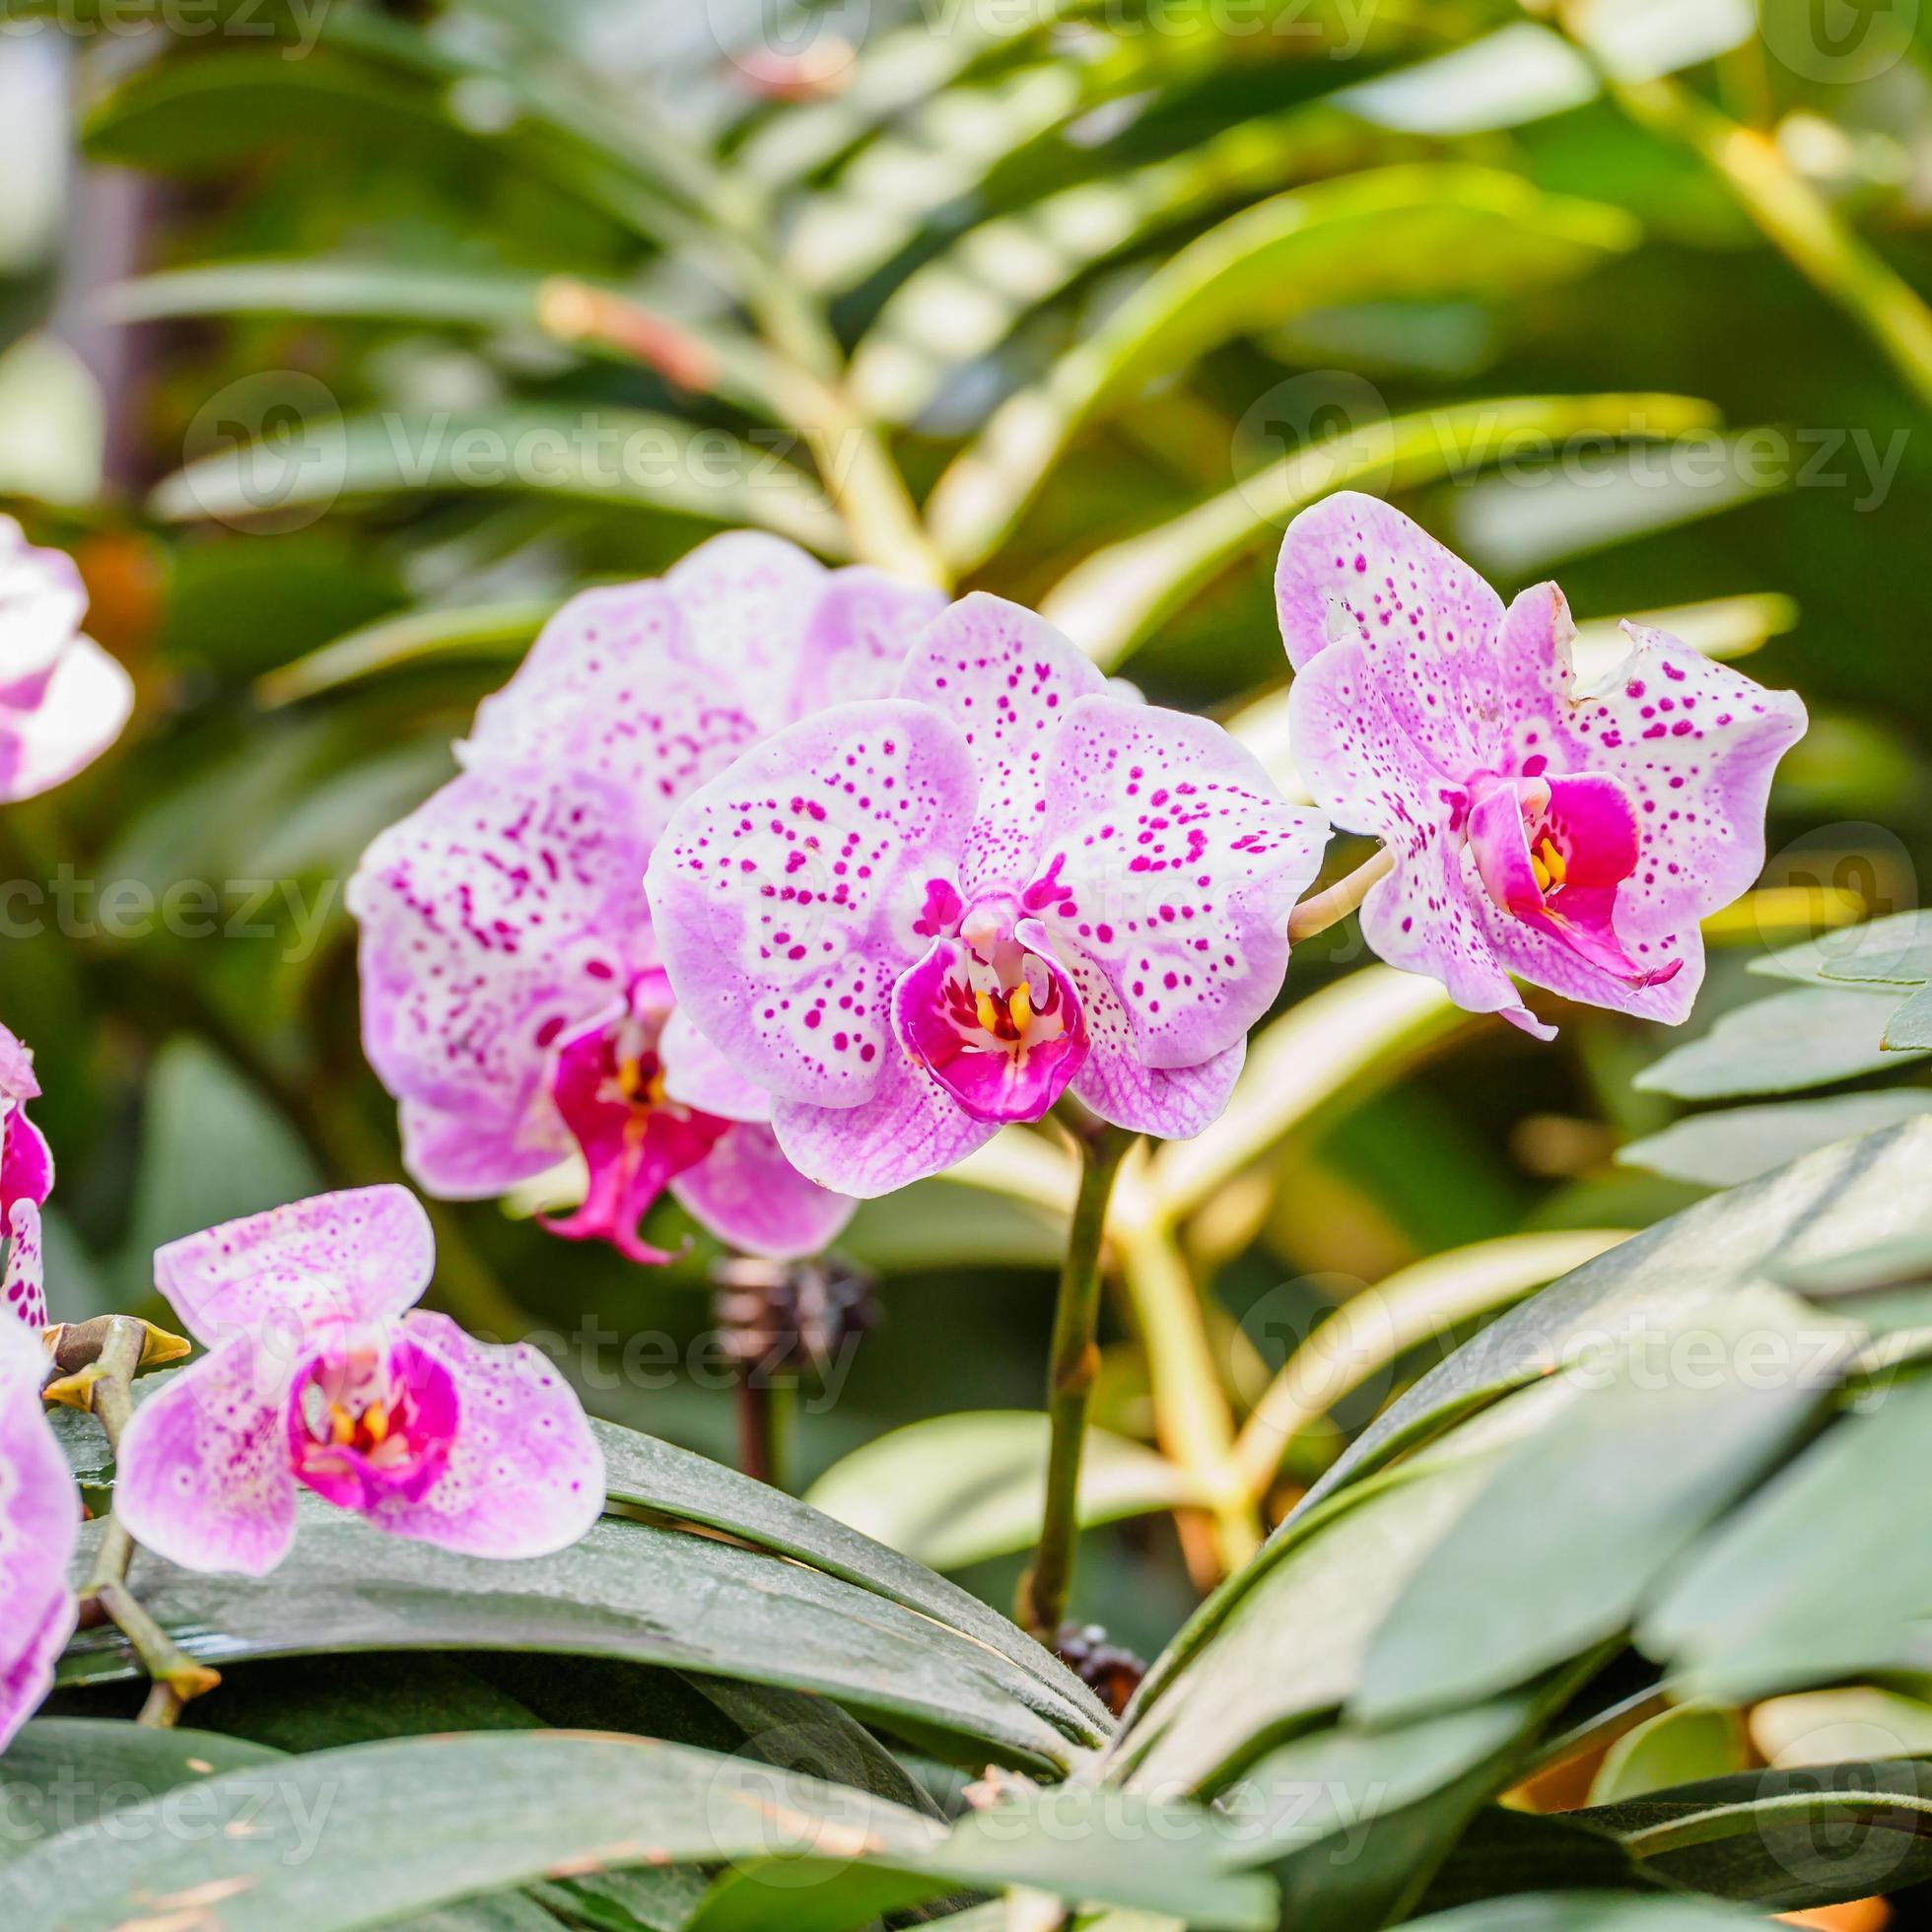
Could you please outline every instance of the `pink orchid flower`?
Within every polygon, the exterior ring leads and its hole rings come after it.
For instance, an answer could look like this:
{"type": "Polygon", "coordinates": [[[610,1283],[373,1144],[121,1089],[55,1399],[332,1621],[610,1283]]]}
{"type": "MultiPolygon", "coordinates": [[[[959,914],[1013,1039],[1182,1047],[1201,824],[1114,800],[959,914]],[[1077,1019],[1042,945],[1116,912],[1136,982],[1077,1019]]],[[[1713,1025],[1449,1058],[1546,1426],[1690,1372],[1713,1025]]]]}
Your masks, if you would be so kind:
{"type": "Polygon", "coordinates": [[[1212,723],[1109,696],[1102,673],[1049,624],[1012,603],[978,594],[948,608],[916,645],[893,699],[829,708],[762,744],[681,805],[653,858],[648,882],[665,966],[681,1007],[739,1074],[776,1094],[773,1124],[783,1151],[813,1179],[856,1195],[873,1197],[960,1160],[1008,1122],[1039,1120],[1067,1090],[1115,1124],[1167,1137],[1195,1135],[1225,1105],[1253,1025],[1279,993],[1287,963],[1286,915],[1318,867],[1326,826],[1279,800],[1259,764],[1212,723]]]}
{"type": "Polygon", "coordinates": [[[1572,999],[1676,1024],[1689,1014],[1704,970],[1699,921],[1739,897],[1762,868],[1765,807],[1774,764],[1807,725],[1797,696],[1767,690],[1663,633],[1626,624],[1632,654],[1615,674],[1591,690],[1575,689],[1568,647],[1575,628],[1553,583],[1526,589],[1508,607],[1477,574],[1399,512],[1372,498],[1341,492],[1300,515],[1286,532],[1276,583],[1281,629],[1296,675],[1290,699],[1295,759],[1314,796],[1342,827],[1381,837],[1395,863],[1361,903],[1363,936],[1389,964],[1439,979],[1465,1009],[1497,1013],[1543,1039],[1555,1033],[1523,1006],[1511,975],[1572,999]]]}
{"type": "Polygon", "coordinates": [[[4,1221],[9,1243],[4,1277],[0,1277],[0,1316],[11,1316],[34,1331],[46,1326],[39,1210],[53,1186],[53,1162],[46,1140],[25,1114],[25,1104],[40,1094],[31,1051],[5,1026],[0,1024],[0,1221],[4,1221]]]}
{"type": "Polygon", "coordinates": [[[51,1689],[55,1664],[76,1624],[76,1599],[67,1577],[81,1528],[80,1500],[64,1456],[45,1415],[39,1390],[49,1364],[36,1340],[15,1324],[0,1319],[0,1751],[4,1749],[51,1689]]]}
{"type": "Polygon", "coordinates": [[[115,1495],[118,1516],[136,1541],[185,1568],[263,1575],[283,1560],[295,1537],[298,1491],[305,1487],[385,1531],[483,1557],[542,1556],[573,1545],[595,1523],[604,1499],[602,1457],[576,1397],[554,1366],[532,1347],[478,1344],[447,1317],[415,1308],[434,1271],[433,1233],[420,1203],[402,1186],[385,1185],[316,1197],[176,1240],[156,1252],[156,1281],[193,1337],[211,1350],[140,1406],[122,1440],[115,1495]]]}
{"type": "Polygon", "coordinates": [[[0,516],[0,802],[32,798],[75,775],[115,741],[131,714],[134,687],[124,667],[79,629],[88,599],[73,560],[60,551],[32,546],[15,519],[0,516]]]}
{"type": "Polygon", "coordinates": [[[361,924],[364,1040],[372,1065],[400,1103],[406,1165],[427,1190],[451,1199],[495,1196],[581,1152],[589,1174],[583,1208],[551,1228],[570,1238],[603,1238],[640,1263],[670,1258],[639,1236],[640,1219],[665,1190],[724,1242],[777,1258],[816,1252],[842,1229],[855,1204],[804,1178],[778,1148],[768,1093],[728,1069],[676,1007],[643,888],[646,864],[674,805],[745,749],[818,707],[889,691],[911,640],[943,605],[943,597],[858,566],[832,572],[785,541],[736,532],[705,543],[662,579],[581,594],[551,620],[511,684],[481,707],[460,776],[370,848],[348,898],[361,924]]]}

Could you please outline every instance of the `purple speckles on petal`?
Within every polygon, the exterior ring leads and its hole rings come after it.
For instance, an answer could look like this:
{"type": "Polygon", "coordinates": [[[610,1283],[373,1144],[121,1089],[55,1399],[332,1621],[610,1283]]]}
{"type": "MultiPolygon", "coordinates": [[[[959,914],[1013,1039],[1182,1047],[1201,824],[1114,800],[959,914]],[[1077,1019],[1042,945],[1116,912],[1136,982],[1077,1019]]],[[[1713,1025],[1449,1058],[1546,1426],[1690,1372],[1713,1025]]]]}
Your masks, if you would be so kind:
{"type": "Polygon", "coordinates": [[[0,1316],[0,1751],[7,1745],[52,1688],[54,1666],[75,1624],[75,1599],[67,1577],[82,1521],[79,1500],[65,1456],[46,1417],[39,1392],[47,1361],[35,1336],[0,1316]]]}

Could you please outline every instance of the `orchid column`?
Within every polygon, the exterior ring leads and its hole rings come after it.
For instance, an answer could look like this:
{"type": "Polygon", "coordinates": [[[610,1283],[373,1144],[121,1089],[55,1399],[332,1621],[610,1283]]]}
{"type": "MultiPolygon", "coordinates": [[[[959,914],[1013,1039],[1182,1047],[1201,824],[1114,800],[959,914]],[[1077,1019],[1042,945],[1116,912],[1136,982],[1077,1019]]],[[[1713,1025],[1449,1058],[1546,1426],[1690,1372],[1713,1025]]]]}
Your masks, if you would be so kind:
{"type": "Polygon", "coordinates": [[[960,1161],[1008,1125],[1039,1122],[1059,1104],[1076,1107],[1084,1175],[1057,1320],[1048,1515],[1022,1620],[1050,1640],[1065,1609],[1107,1195],[1131,1135],[1193,1136],[1219,1115],[1241,1067],[1247,1032],[1277,997],[1287,967],[1287,912],[1318,869],[1326,824],[1281,802],[1259,764],[1212,723],[1146,706],[1117,692],[1071,644],[1028,610],[978,594],[952,606],[919,637],[892,698],[825,709],[754,748],[676,810],[653,856],[647,882],[660,955],[681,1008],[734,1071],[770,1093],[777,1145],[804,1176],[848,1196],[877,1197],[960,1161]]]}

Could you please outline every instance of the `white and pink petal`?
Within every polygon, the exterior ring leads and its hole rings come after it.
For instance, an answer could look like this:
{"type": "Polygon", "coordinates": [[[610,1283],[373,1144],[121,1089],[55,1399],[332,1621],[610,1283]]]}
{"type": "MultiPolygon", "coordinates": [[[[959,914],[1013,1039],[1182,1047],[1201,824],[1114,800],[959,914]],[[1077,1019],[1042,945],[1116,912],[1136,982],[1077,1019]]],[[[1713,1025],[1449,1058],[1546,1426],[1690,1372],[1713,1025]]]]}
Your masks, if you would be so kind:
{"type": "Polygon", "coordinates": [[[769,1125],[738,1122],[719,1138],[702,1161],[679,1174],[669,1185],[673,1197],[714,1235],[742,1252],[780,1260],[818,1254],[840,1234],[856,1209],[857,1201],[811,1182],[787,1158],[769,1125]]]}
{"type": "Polygon", "coordinates": [[[681,1008],[741,1074],[780,1097],[821,1106],[850,1106],[870,1094],[892,1042],[889,994],[900,973],[926,946],[917,930],[934,882],[954,879],[972,811],[975,782],[967,750],[950,723],[924,705],[891,700],[833,708],[777,734],[684,803],[652,858],[647,880],[658,945],[681,1008]]]}

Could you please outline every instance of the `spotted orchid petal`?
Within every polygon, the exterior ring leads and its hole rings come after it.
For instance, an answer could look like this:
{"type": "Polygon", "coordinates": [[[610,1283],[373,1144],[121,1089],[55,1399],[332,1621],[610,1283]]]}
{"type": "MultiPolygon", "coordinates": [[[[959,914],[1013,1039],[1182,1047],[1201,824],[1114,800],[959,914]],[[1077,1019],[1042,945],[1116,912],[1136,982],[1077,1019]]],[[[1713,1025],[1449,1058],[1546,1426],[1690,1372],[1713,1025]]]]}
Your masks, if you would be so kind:
{"type": "Polygon", "coordinates": [[[282,1353],[292,1362],[318,1329],[380,1322],[415,1304],[429,1285],[434,1264],[434,1234],[420,1202],[404,1187],[385,1184],[318,1196],[215,1227],[166,1244],[155,1255],[155,1282],[195,1339],[212,1347],[237,1335],[258,1333],[272,1323],[282,1339],[282,1353]]]}
{"type": "Polygon", "coordinates": [[[684,803],[652,857],[647,884],[663,960],[682,1008],[736,1068],[780,1099],[849,1107],[870,1096],[893,1044],[889,998],[899,976],[925,945],[918,932],[932,888],[951,892],[976,794],[967,749],[947,720],[921,704],[891,700],[833,708],[777,734],[684,803]]]}
{"type": "Polygon", "coordinates": [[[768,1123],[773,1099],[764,1087],[744,1075],[703,1035],[683,1008],[674,1009],[665,1020],[656,1045],[667,1099],[730,1122],[768,1123]]]}
{"type": "Polygon", "coordinates": [[[834,1241],[852,1217],[856,1200],[810,1181],[786,1156],[769,1125],[733,1122],[713,1145],[706,1159],[680,1172],[669,1184],[673,1197],[714,1235],[742,1252],[774,1259],[788,1259],[814,1254],[834,1241]]]}
{"type": "Polygon", "coordinates": [[[831,573],[803,633],[792,705],[794,718],[838,704],[894,695],[912,645],[946,607],[945,593],[932,587],[907,585],[867,566],[852,565],[831,573]]]}
{"type": "Polygon", "coordinates": [[[184,1568],[261,1576],[277,1567],[295,1541],[297,1486],[283,1431],[289,1392],[302,1358],[285,1337],[265,1331],[271,1310],[263,1307],[264,1334],[235,1333],[210,1353],[175,1375],[138,1408],[123,1436],[117,1461],[114,1510],[137,1543],[184,1568]]]}
{"type": "Polygon", "coordinates": [[[9,1244],[4,1275],[0,1279],[0,1323],[12,1318],[33,1332],[46,1328],[49,1319],[45,1294],[40,1210],[33,1199],[23,1198],[13,1202],[8,1214],[9,1244]]]}
{"type": "Polygon", "coordinates": [[[46,1418],[39,1391],[48,1364],[35,1337],[0,1319],[0,1751],[4,1749],[51,1689],[55,1663],[75,1627],[76,1604],[67,1576],[79,1539],[81,1503],[63,1453],[46,1418]]]}
{"type": "Polygon", "coordinates": [[[1030,878],[1045,826],[1046,798],[1058,730],[1077,699],[1104,691],[1106,680],[1096,666],[1054,627],[1022,606],[979,592],[956,602],[919,638],[899,685],[898,696],[929,707],[954,724],[970,753],[977,781],[977,807],[958,879],[966,897],[1021,886],[1030,878]]]}
{"type": "Polygon", "coordinates": [[[54,1177],[52,1154],[44,1138],[25,1113],[26,1104],[39,1095],[40,1087],[34,1071],[32,1051],[10,1031],[0,1024],[0,1216],[11,1217],[16,1205],[24,1201],[38,1207],[49,1197],[54,1177]]]}
{"type": "Polygon", "coordinates": [[[533,1558],[555,1553],[583,1539],[600,1515],[605,1500],[604,1460],[577,1398],[555,1366],[529,1345],[503,1346],[478,1343],[446,1316],[419,1310],[407,1315],[397,1351],[408,1355],[415,1373],[448,1390],[455,1408],[446,1452],[426,1486],[396,1485],[372,1495],[362,1513],[375,1528],[473,1555],[505,1559],[533,1558]]]}
{"type": "Polygon", "coordinates": [[[614,788],[602,798],[610,836],[656,837],[678,798],[726,766],[773,723],[755,696],[699,660],[684,610],[669,585],[656,580],[580,593],[552,617],[510,683],[483,703],[460,755],[467,769],[595,776],[614,788]]]}
{"type": "Polygon", "coordinates": [[[622,995],[647,957],[649,927],[641,881],[648,848],[628,821],[621,797],[604,779],[492,771],[465,773],[374,842],[349,888],[348,903],[361,923],[363,1028],[367,1055],[388,1088],[405,1099],[471,1122],[476,1141],[465,1157],[420,1114],[414,1138],[430,1158],[418,1177],[434,1188],[454,1170],[467,1194],[498,1192],[554,1165],[571,1145],[547,1092],[551,1051],[563,1032],[622,995]]]}
{"type": "Polygon", "coordinates": [[[866,1100],[845,1108],[779,1100],[774,1107],[773,1129],[784,1153],[802,1174],[828,1189],[862,1200],[876,1198],[957,1163],[985,1144],[1000,1131],[997,1123],[978,1120],[965,1111],[925,1066],[903,1051],[881,1056],[881,1072],[866,1100]]]}
{"type": "Polygon", "coordinates": [[[1319,870],[1328,827],[1318,815],[1284,804],[1259,762],[1210,721],[1097,696],[1074,704],[1055,740],[1037,879],[1023,895],[1069,951],[1083,953],[1103,970],[1127,1015],[1138,1060],[1155,1069],[1196,1067],[1238,1044],[1277,997],[1287,969],[1287,914],[1319,870]]]}
{"type": "Polygon", "coordinates": [[[1076,954],[1069,967],[1082,1000],[1090,1044],[1088,1057],[1073,1077],[1070,1088],[1077,1099],[1103,1119],[1121,1127],[1164,1138],[1189,1138],[1205,1130],[1224,1111],[1246,1057],[1246,1038],[1196,1066],[1176,1069],[1151,1068],[1140,1058],[1130,1015],[1100,965],[1076,954]]]}
{"type": "Polygon", "coordinates": [[[1362,902],[1363,935],[1390,964],[1440,978],[1458,1003],[1551,1035],[1522,1005],[1512,975],[1577,1000],[1675,1023],[1689,1013],[1704,969],[1699,922],[1746,890],[1763,862],[1763,818],[1773,766],[1806,725],[1803,707],[1657,633],[1633,632],[1633,658],[1598,691],[1573,689],[1568,607],[1553,584],[1527,589],[1506,610],[1476,575],[1390,507],[1346,494],[1318,506],[1290,526],[1276,580],[1283,633],[1298,673],[1289,700],[1297,762],[1315,796],[1344,827],[1380,836],[1397,862],[1362,902]]]}

